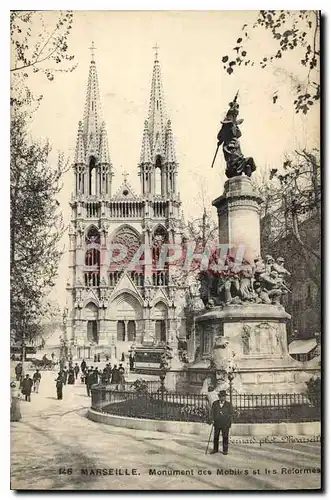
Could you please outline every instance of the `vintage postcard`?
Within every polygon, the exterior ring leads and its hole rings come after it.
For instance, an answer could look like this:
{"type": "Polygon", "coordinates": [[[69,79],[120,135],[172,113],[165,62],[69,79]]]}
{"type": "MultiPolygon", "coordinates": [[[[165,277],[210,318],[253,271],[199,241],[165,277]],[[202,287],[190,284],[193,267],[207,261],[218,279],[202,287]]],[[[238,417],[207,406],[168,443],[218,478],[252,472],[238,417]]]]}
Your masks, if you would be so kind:
{"type": "Polygon", "coordinates": [[[11,488],[15,490],[257,490],[319,490],[321,486],[321,222],[320,129],[320,11],[261,11],[11,11],[11,112],[10,215],[11,313],[10,351],[11,488]]]}

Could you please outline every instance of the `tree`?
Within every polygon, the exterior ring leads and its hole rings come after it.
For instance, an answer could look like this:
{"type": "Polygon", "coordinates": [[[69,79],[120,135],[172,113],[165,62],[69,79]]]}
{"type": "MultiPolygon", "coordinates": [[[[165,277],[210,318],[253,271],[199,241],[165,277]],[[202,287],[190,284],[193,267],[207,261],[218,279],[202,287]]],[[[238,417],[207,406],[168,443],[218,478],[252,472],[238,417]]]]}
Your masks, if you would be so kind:
{"type": "Polygon", "coordinates": [[[27,121],[26,113],[19,110],[12,114],[11,127],[10,210],[10,233],[11,238],[10,247],[11,282],[11,328],[17,338],[30,338],[38,334],[40,330],[40,320],[49,308],[49,304],[45,301],[45,297],[53,286],[57,272],[59,259],[62,253],[59,244],[64,228],[62,217],[56,197],[61,188],[61,178],[68,166],[61,155],[56,166],[52,166],[49,161],[50,146],[48,142],[40,143],[33,141],[29,141],[26,129],[27,121]]]}
{"type": "MultiPolygon", "coordinates": [[[[319,45],[320,29],[320,11],[312,11],[260,10],[255,23],[249,27],[246,23],[242,27],[242,34],[238,37],[230,55],[223,55],[222,60],[224,70],[230,75],[240,66],[259,66],[263,69],[286,57],[287,52],[293,51],[297,52],[297,74],[289,73],[284,67],[283,71],[295,82],[295,96],[294,104],[296,112],[302,112],[306,114],[314,103],[320,99],[319,65],[320,53],[319,45]],[[260,58],[255,58],[250,52],[250,40],[262,29],[266,30],[270,36],[271,40],[269,53],[262,54],[260,58]],[[298,75],[300,68],[305,70],[305,77],[303,82],[298,75]]],[[[272,96],[273,103],[277,102],[279,95],[278,89],[272,96]]]]}
{"type": "Polygon", "coordinates": [[[197,254],[203,254],[207,246],[210,246],[212,250],[218,239],[218,227],[216,222],[211,217],[204,207],[201,217],[194,219],[189,219],[186,224],[182,220],[183,229],[182,250],[182,254],[180,259],[171,265],[171,273],[172,281],[178,286],[187,286],[193,282],[195,282],[199,274],[201,265],[201,259],[192,259],[190,266],[186,265],[187,253],[189,248],[192,253],[197,254]]]}
{"type": "Polygon", "coordinates": [[[35,102],[39,102],[42,96],[35,97],[30,90],[28,84],[31,73],[43,73],[49,81],[53,80],[55,71],[72,71],[76,68],[72,63],[74,56],[68,54],[68,38],[72,27],[73,15],[71,11],[63,12],[11,11],[10,21],[12,57],[11,72],[11,149],[10,182],[11,223],[10,232],[11,300],[11,340],[21,340],[30,339],[39,335],[42,328],[43,319],[52,313],[54,308],[47,298],[57,276],[59,260],[62,254],[59,243],[64,231],[64,226],[57,196],[61,188],[61,177],[68,168],[68,163],[61,154],[55,166],[50,163],[49,156],[51,149],[49,141],[39,142],[28,137],[27,128],[35,110],[31,105],[35,102]]]}
{"type": "Polygon", "coordinates": [[[59,65],[64,62],[70,62],[69,70],[73,70],[73,66],[71,63],[75,56],[67,53],[68,49],[68,37],[72,28],[73,16],[72,11],[59,11],[57,14],[34,11],[11,11],[10,18],[10,25],[11,41],[13,52],[13,59],[11,68],[11,72],[27,71],[27,69],[32,68],[34,72],[42,71],[49,80],[54,80],[54,72],[59,71],[65,71],[65,69],[56,67],[53,65],[59,65]],[[46,26],[46,19],[51,22],[51,26],[46,26]],[[40,32],[36,33],[36,27],[40,32]],[[53,67],[47,67],[50,63],[53,67]]]}
{"type": "Polygon", "coordinates": [[[262,222],[262,238],[266,247],[272,249],[276,242],[282,240],[290,238],[293,242],[306,266],[312,280],[319,282],[320,278],[315,266],[320,266],[320,249],[321,229],[320,225],[321,189],[320,164],[318,150],[309,151],[302,151],[295,151],[293,155],[286,158],[281,173],[276,169],[271,169],[269,182],[259,187],[261,193],[264,199],[262,222]],[[312,229],[309,224],[311,220],[315,221],[312,229]]]}
{"type": "Polygon", "coordinates": [[[11,94],[11,104],[20,105],[30,104],[34,101],[39,101],[42,96],[34,97],[26,83],[27,79],[31,73],[43,73],[48,80],[52,81],[56,72],[72,72],[77,67],[73,63],[74,55],[68,53],[68,42],[73,22],[73,11],[46,12],[38,11],[11,11],[10,17],[11,51],[11,73],[12,77],[11,94]]]}
{"type": "Polygon", "coordinates": [[[307,336],[315,331],[320,319],[321,258],[321,187],[319,154],[317,150],[309,151],[294,151],[294,154],[285,158],[282,170],[272,169],[269,173],[269,178],[260,179],[258,188],[263,199],[261,219],[261,244],[263,255],[269,254],[275,257],[282,256],[285,260],[285,266],[292,275],[286,279],[292,292],[288,295],[286,307],[293,320],[293,326],[301,330],[304,328],[307,336]]]}

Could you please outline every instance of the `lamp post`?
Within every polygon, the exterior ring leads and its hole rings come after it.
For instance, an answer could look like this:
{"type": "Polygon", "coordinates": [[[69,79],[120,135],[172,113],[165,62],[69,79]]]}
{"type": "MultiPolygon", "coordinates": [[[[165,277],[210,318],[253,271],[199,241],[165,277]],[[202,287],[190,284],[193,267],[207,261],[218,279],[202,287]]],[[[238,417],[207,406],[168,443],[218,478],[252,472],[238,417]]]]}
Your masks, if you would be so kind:
{"type": "Polygon", "coordinates": [[[164,382],[165,380],[166,374],[169,368],[169,366],[167,358],[165,353],[163,353],[161,357],[160,366],[160,376],[159,374],[161,384],[160,387],[161,394],[162,398],[162,402],[164,399],[164,394],[166,390],[164,382]]]}
{"type": "Polygon", "coordinates": [[[232,385],[234,377],[233,371],[228,374],[229,385],[230,395],[230,402],[232,405],[232,385]]]}
{"type": "Polygon", "coordinates": [[[232,356],[232,361],[229,368],[230,368],[228,372],[229,387],[230,393],[230,402],[232,405],[232,399],[233,381],[235,377],[235,372],[237,368],[237,363],[234,362],[233,359],[235,357],[235,353],[233,351],[232,356]]]}
{"type": "Polygon", "coordinates": [[[67,314],[67,309],[64,309],[63,316],[63,350],[62,355],[60,355],[63,366],[67,358],[67,353],[68,347],[66,335],[67,314]]]}

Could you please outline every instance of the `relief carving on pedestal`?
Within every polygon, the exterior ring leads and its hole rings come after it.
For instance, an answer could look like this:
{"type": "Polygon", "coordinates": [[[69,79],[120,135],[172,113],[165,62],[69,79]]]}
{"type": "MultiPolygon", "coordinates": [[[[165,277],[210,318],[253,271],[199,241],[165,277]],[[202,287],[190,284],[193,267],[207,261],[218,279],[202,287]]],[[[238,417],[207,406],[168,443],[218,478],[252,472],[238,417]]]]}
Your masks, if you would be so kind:
{"type": "Polygon", "coordinates": [[[247,355],[250,351],[250,346],[249,344],[251,332],[251,327],[247,326],[249,325],[244,325],[243,327],[241,336],[242,338],[243,354],[247,355]]]}
{"type": "Polygon", "coordinates": [[[241,336],[243,349],[243,354],[247,355],[252,353],[257,354],[274,354],[276,346],[278,351],[282,349],[280,335],[276,327],[268,322],[261,322],[260,324],[252,325],[243,325],[241,336]],[[276,345],[274,340],[276,338],[276,345]]]}

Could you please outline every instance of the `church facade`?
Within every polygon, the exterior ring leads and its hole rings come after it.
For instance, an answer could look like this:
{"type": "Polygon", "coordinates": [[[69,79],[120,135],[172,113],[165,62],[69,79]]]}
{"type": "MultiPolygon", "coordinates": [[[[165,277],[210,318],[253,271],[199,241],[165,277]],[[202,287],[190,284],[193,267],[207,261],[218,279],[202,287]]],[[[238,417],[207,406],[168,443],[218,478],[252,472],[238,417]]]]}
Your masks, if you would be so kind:
{"type": "Polygon", "coordinates": [[[160,252],[164,244],[181,244],[183,235],[183,222],[181,216],[181,204],[178,187],[178,164],[176,158],[171,123],[166,114],[162,85],[160,63],[156,52],[153,68],[148,115],[144,125],[140,158],[138,169],[141,189],[139,194],[134,192],[125,174],[121,187],[114,193],[112,189],[113,171],[105,124],[100,117],[100,99],[96,63],[92,55],[89,71],[84,116],[78,127],[77,141],[73,173],[75,177],[75,187],[70,203],[72,214],[69,236],[69,277],[67,285],[67,303],[65,317],[67,343],[74,359],[89,359],[98,354],[119,360],[134,346],[140,346],[145,343],[156,346],[167,344],[176,350],[178,339],[185,339],[186,335],[184,308],[186,287],[175,282],[176,266],[160,265],[160,252]],[[145,248],[147,252],[141,255],[140,248],[145,248]]]}

